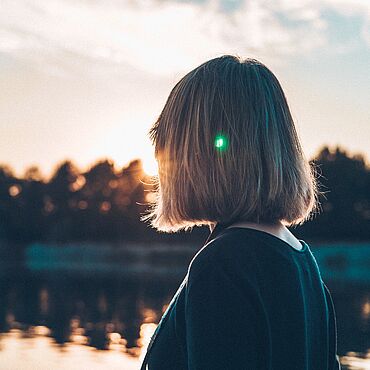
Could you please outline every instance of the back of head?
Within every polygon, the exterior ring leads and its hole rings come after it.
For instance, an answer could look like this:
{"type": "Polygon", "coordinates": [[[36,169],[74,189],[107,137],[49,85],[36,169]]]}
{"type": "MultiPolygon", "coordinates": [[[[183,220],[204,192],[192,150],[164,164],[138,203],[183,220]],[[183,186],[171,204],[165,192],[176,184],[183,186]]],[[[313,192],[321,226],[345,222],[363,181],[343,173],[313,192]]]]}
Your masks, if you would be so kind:
{"type": "Polygon", "coordinates": [[[150,220],[153,227],[160,231],[171,232],[217,222],[226,223],[238,220],[257,222],[275,222],[279,220],[287,225],[303,224],[317,209],[318,189],[313,169],[304,156],[286,98],[279,82],[275,76],[265,65],[254,59],[244,59],[231,55],[224,55],[205,62],[185,75],[173,88],[160,115],[149,131],[155,150],[159,172],[155,201],[151,206],[148,214],[142,217],[143,221],[150,220]]]}

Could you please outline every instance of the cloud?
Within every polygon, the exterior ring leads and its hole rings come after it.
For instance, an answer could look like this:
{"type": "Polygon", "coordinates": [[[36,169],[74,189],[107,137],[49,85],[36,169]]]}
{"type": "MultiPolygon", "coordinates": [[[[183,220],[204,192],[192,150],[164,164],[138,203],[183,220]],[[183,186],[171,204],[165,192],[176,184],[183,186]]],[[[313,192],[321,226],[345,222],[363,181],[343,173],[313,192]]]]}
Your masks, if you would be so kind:
{"type": "Polygon", "coordinates": [[[365,16],[370,17],[370,2],[367,0],[324,0],[323,3],[332,8],[337,10],[337,11],[341,12],[345,15],[351,15],[361,13],[365,13],[365,16]]]}
{"type": "Polygon", "coordinates": [[[244,56],[252,56],[278,63],[291,56],[307,54],[329,46],[327,30],[329,21],[325,16],[325,9],[332,9],[344,17],[350,14],[361,14],[363,18],[362,38],[369,42],[370,3],[366,0],[281,0],[277,1],[255,0],[222,0],[184,1],[133,0],[119,1],[97,0],[93,2],[79,0],[17,0],[2,0],[0,14],[0,53],[12,55],[19,59],[41,64],[52,72],[71,69],[79,69],[85,73],[97,68],[130,66],[150,74],[165,75],[179,73],[213,56],[226,53],[234,53],[244,56]]]}
{"type": "Polygon", "coordinates": [[[370,0],[326,0],[327,4],[341,14],[346,17],[351,16],[359,16],[363,19],[360,36],[367,44],[370,48],[370,0]]]}

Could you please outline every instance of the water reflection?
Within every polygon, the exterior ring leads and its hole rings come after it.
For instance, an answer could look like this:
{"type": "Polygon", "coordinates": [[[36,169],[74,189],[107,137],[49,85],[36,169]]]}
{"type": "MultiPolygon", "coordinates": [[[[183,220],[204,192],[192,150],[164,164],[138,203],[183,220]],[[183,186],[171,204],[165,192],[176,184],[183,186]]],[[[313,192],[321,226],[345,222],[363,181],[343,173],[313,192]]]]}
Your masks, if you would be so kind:
{"type": "Polygon", "coordinates": [[[91,277],[79,277],[31,274],[24,271],[0,279],[0,294],[2,303],[0,307],[0,329],[2,334],[18,328],[26,338],[41,334],[52,337],[56,344],[63,345],[68,342],[72,342],[87,345],[102,350],[109,349],[111,345],[120,345],[125,352],[137,358],[140,354],[140,350],[146,343],[155,329],[156,324],[163,313],[172,293],[181,281],[176,279],[171,281],[163,280],[139,280],[120,278],[99,277],[95,279],[91,277]]]}
{"type": "MultiPolygon", "coordinates": [[[[0,347],[1,353],[0,366],[8,355],[9,349],[18,347],[20,351],[26,351],[29,345],[41,351],[49,351],[51,357],[57,347],[62,353],[65,349],[70,357],[71,348],[86,348],[115,351],[125,355],[126,360],[130,358],[137,365],[143,357],[146,348],[159,320],[182,280],[183,276],[168,278],[137,279],[120,276],[80,276],[64,274],[31,273],[24,270],[19,270],[0,278],[0,347]],[[21,345],[18,341],[22,341],[28,345],[21,345]]],[[[370,288],[365,284],[347,284],[325,280],[332,293],[337,313],[338,337],[338,351],[345,369],[369,368],[370,356],[370,288]]]]}
{"type": "Polygon", "coordinates": [[[29,338],[25,338],[20,330],[13,329],[9,332],[2,334],[0,344],[0,368],[6,370],[23,370],[27,369],[32,370],[79,370],[83,369],[96,370],[106,369],[115,370],[138,370],[138,359],[122,353],[121,348],[111,345],[110,351],[100,351],[88,346],[83,346],[72,342],[68,342],[63,345],[57,345],[52,338],[42,335],[35,335],[29,338]]]}

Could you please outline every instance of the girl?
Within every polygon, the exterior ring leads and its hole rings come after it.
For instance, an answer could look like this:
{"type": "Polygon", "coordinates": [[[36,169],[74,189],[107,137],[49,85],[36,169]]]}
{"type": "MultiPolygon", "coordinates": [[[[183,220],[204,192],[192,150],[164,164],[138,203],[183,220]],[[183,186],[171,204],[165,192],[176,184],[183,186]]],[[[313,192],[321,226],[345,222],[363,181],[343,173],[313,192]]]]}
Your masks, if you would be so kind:
{"type": "Polygon", "coordinates": [[[322,280],[318,266],[308,244],[291,233],[287,227],[302,224],[319,209],[318,186],[313,169],[305,158],[284,93],[276,77],[265,65],[254,59],[242,59],[237,56],[225,55],[205,62],[184,76],[173,88],[159,117],[149,132],[154,145],[159,172],[156,200],[142,220],[150,220],[152,226],[163,233],[189,229],[206,224],[212,231],[205,244],[193,258],[184,279],[158,325],[147,350],[141,369],[158,370],[325,370],[340,369],[336,348],[336,319],[330,292],[322,280]]]}

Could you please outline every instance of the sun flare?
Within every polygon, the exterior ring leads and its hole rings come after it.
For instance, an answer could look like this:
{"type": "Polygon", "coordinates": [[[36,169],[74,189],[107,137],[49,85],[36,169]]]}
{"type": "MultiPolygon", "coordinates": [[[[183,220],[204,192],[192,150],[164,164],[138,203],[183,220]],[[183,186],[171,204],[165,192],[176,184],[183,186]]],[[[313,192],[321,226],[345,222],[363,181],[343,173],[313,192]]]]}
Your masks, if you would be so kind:
{"type": "Polygon", "coordinates": [[[143,169],[146,174],[150,176],[154,176],[158,175],[158,166],[157,162],[154,157],[150,156],[149,156],[142,158],[143,165],[143,169]]]}

